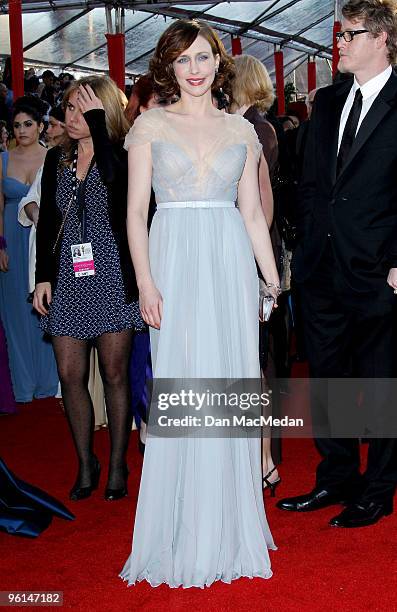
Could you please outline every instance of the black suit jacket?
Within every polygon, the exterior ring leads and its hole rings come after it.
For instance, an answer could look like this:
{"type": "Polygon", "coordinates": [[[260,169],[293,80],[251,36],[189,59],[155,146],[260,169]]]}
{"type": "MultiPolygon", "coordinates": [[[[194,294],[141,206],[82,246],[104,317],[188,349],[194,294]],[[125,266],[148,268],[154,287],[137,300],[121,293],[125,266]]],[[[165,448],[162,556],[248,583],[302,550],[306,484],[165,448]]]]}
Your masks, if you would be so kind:
{"type": "MultiPolygon", "coordinates": [[[[123,147],[123,142],[111,143],[107,131],[104,111],[99,109],[89,110],[84,115],[92,136],[95,160],[103,183],[107,186],[110,224],[119,250],[121,270],[123,278],[125,291],[125,298],[127,303],[137,299],[138,293],[135,276],[128,245],[126,224],[127,208],[128,168],[128,156],[123,147]]],[[[62,221],[62,215],[56,203],[58,178],[60,157],[62,152],[60,147],[55,147],[47,153],[44,165],[41,186],[40,214],[37,229],[36,283],[49,282],[55,287],[58,275],[59,259],[61,239],[54,254],[53,250],[62,221]]]]}
{"type": "Polygon", "coordinates": [[[299,193],[299,241],[293,259],[293,272],[297,282],[303,282],[311,277],[317,267],[330,235],[338,269],[348,287],[356,294],[371,296],[382,294],[392,297],[393,293],[386,284],[389,269],[397,266],[397,76],[393,73],[371,106],[360,127],[346,164],[337,178],[336,171],[338,136],[341,113],[353,83],[352,79],[317,91],[307,140],[303,173],[299,193]]]}

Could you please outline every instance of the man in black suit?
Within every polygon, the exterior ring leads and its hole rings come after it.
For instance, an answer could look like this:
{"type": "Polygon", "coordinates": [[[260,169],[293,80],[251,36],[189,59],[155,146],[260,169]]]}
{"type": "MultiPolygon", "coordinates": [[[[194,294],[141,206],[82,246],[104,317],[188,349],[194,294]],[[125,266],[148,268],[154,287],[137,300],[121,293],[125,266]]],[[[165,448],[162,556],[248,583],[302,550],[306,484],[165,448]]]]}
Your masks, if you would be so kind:
{"type": "MultiPolygon", "coordinates": [[[[310,124],[300,193],[301,219],[301,236],[293,260],[294,279],[300,286],[305,327],[305,337],[313,389],[317,388],[315,379],[343,378],[347,374],[362,379],[390,379],[393,375],[393,333],[397,284],[397,79],[391,67],[397,62],[397,0],[349,0],[342,10],[343,17],[338,46],[340,54],[339,71],[352,73],[352,78],[318,91],[310,124]]],[[[377,437],[370,440],[367,471],[361,476],[358,439],[333,437],[316,438],[316,445],[323,458],[317,470],[316,486],[310,494],[280,500],[278,507],[285,510],[309,511],[340,503],[347,503],[346,508],[331,520],[331,526],[358,527],[372,524],[392,512],[397,478],[397,448],[395,439],[377,437]]],[[[328,424],[331,413],[324,412],[328,424]]]]}

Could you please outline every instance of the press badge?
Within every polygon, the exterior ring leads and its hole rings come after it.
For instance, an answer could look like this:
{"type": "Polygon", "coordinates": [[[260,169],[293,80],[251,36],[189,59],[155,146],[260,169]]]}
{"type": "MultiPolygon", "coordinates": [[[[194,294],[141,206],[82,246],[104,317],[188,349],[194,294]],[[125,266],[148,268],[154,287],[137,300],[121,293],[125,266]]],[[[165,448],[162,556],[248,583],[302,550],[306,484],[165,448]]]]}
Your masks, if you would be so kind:
{"type": "Polygon", "coordinates": [[[95,269],[91,242],[87,242],[89,243],[75,244],[71,246],[72,257],[74,273],[76,278],[90,276],[95,274],[95,269]]]}

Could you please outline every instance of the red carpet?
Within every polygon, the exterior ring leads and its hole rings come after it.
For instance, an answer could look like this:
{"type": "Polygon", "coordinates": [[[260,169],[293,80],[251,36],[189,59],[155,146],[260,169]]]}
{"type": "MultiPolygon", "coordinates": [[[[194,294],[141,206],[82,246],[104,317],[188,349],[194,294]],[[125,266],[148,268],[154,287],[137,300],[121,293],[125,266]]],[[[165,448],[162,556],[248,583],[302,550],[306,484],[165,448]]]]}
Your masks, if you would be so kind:
{"type": "MultiPolygon", "coordinates": [[[[0,417],[0,453],[11,469],[20,477],[48,491],[66,504],[76,515],[76,521],[68,522],[53,518],[53,524],[36,541],[0,534],[0,590],[63,590],[65,607],[88,611],[166,610],[179,611],[192,610],[220,611],[224,610],[309,611],[339,610],[356,612],[360,610],[397,611],[397,515],[385,518],[378,525],[357,530],[344,530],[328,527],[328,520],[337,513],[338,507],[301,515],[279,511],[275,507],[275,500],[266,497],[266,507],[271,528],[279,550],[271,553],[274,575],[270,581],[241,579],[230,585],[217,583],[208,589],[170,589],[163,585],[155,589],[144,583],[128,588],[117,576],[130,551],[132,528],[142,461],[136,449],[136,432],[132,434],[129,462],[130,470],[130,496],[120,502],[106,503],[102,498],[106,473],[102,473],[100,489],[88,500],[74,504],[68,500],[67,493],[74,480],[76,468],[71,440],[58,400],[46,400],[22,406],[19,415],[0,417]]],[[[277,491],[278,497],[307,491],[312,485],[317,456],[310,440],[286,440],[284,446],[284,460],[281,470],[283,481],[277,491]]],[[[108,448],[108,433],[103,430],[95,434],[95,449],[101,462],[105,467],[108,448]]]]}

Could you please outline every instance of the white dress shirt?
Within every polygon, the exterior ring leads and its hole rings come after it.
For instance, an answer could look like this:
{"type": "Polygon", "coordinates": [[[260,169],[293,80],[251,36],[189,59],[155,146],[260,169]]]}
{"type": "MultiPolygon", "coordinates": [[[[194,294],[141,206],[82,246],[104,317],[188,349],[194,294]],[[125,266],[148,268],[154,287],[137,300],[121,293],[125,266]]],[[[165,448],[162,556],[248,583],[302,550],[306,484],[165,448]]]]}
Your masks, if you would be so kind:
{"type": "MultiPolygon", "coordinates": [[[[362,122],[372,105],[374,101],[389,79],[392,73],[392,67],[389,65],[386,69],[376,76],[371,79],[361,86],[362,99],[362,109],[359,120],[356,133],[357,134],[362,122]]],[[[349,114],[353,104],[356,91],[360,88],[360,86],[355,78],[348,96],[341,115],[339,130],[338,151],[341,143],[343,134],[349,114]]]]}

